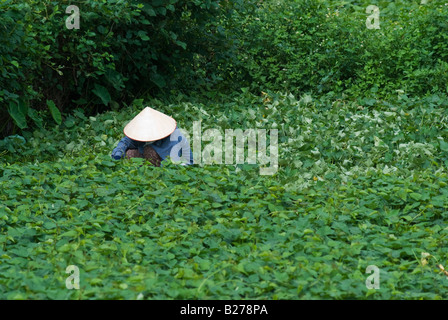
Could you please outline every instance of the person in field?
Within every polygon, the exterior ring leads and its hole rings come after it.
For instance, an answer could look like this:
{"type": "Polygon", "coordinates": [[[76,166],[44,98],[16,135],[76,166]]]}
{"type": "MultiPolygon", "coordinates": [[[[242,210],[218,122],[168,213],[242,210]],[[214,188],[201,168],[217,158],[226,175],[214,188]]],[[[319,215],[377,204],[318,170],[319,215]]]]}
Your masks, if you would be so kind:
{"type": "Polygon", "coordinates": [[[182,165],[193,165],[193,155],[188,141],[177,126],[176,120],[165,114],[149,107],[146,107],[125,126],[124,131],[125,137],[122,138],[112,152],[111,157],[115,160],[135,158],[143,158],[147,160],[154,166],[161,166],[162,162],[169,156],[175,162],[181,161],[182,165]]]}

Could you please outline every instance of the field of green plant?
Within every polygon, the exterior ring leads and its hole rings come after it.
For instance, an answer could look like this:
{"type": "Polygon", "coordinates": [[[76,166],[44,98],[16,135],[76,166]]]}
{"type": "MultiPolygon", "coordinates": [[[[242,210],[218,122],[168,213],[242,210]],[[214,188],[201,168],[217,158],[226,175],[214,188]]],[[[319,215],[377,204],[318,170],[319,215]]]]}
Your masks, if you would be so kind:
{"type": "Polygon", "coordinates": [[[448,137],[446,123],[448,100],[435,96],[416,101],[403,96],[393,104],[367,100],[358,102],[272,94],[262,97],[243,92],[219,101],[187,101],[181,96],[169,106],[156,100],[144,102],[166,112],[170,111],[187,131],[191,131],[192,121],[201,120],[203,127],[231,128],[237,125],[252,128],[271,126],[279,130],[279,171],[273,176],[261,176],[255,165],[211,165],[185,167],[169,164],[161,168],[148,167],[137,160],[115,162],[110,159],[110,151],[121,137],[123,126],[139,107],[87,117],[78,109],[59,126],[34,132],[24,144],[17,143],[13,152],[5,152],[1,161],[0,250],[0,282],[2,297],[10,299],[30,298],[135,299],[141,297],[152,299],[261,299],[372,298],[391,299],[418,298],[445,299],[448,281],[437,269],[437,264],[447,265],[447,240],[446,211],[448,207],[448,176],[445,168],[448,157],[448,137]],[[78,265],[81,271],[81,289],[69,291],[65,287],[67,265],[78,265]],[[380,290],[366,290],[366,269],[371,264],[381,269],[380,290]],[[423,262],[421,253],[429,253],[430,257],[423,262]],[[225,106],[217,113],[216,104],[225,106]]]}
{"type": "MultiPolygon", "coordinates": [[[[441,268],[448,268],[448,43],[448,6],[442,1],[377,1],[382,17],[380,30],[366,29],[366,10],[371,1],[213,1],[153,0],[73,1],[81,9],[81,30],[62,29],[66,9],[54,1],[0,0],[0,223],[0,299],[406,299],[447,299],[448,279],[441,268]],[[212,127],[224,134],[226,129],[278,129],[278,171],[272,175],[260,175],[260,164],[208,164],[180,166],[167,160],[162,167],[150,167],[141,159],[115,161],[109,156],[123,135],[123,127],[146,105],[172,116],[192,139],[194,122],[201,121],[202,132],[212,127]],[[80,268],[80,290],[68,290],[66,285],[68,265],[80,268]],[[379,288],[367,289],[369,265],[379,268],[379,288]]],[[[200,153],[212,142],[202,141],[200,153]]]]}

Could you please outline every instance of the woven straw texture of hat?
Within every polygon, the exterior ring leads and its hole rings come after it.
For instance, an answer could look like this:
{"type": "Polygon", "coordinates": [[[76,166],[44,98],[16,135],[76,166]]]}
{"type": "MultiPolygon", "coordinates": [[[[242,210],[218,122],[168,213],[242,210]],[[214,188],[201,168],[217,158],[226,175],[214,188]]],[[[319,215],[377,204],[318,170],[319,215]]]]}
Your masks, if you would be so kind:
{"type": "Polygon", "coordinates": [[[146,107],[125,126],[124,130],[124,134],[132,140],[144,142],[160,140],[172,134],[177,125],[176,121],[171,117],[149,107],[146,107]]]}

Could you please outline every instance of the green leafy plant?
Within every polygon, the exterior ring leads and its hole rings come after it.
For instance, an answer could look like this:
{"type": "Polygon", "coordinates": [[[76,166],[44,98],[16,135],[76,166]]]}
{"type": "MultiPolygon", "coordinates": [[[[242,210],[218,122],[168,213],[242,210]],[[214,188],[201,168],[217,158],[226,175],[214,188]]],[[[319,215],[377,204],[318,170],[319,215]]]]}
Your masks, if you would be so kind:
{"type": "Polygon", "coordinates": [[[262,96],[256,96],[247,91],[239,94],[217,95],[208,101],[180,95],[169,101],[138,99],[136,106],[91,116],[78,109],[64,119],[58,129],[50,126],[21,137],[11,137],[0,143],[0,233],[0,297],[8,299],[164,299],[443,299],[448,284],[436,265],[447,265],[446,223],[448,185],[446,145],[448,137],[443,123],[437,120],[447,117],[448,97],[431,95],[423,98],[398,97],[388,102],[367,98],[358,102],[306,95],[297,98],[290,94],[268,92],[262,96]],[[110,152],[122,136],[122,127],[142,106],[147,104],[174,116],[182,128],[190,132],[194,121],[202,120],[202,129],[259,128],[279,130],[279,169],[275,176],[261,176],[255,165],[211,165],[184,167],[169,162],[159,169],[145,165],[142,159],[111,161],[110,152]],[[67,265],[77,265],[81,273],[81,290],[66,290],[67,265]],[[380,290],[368,290],[365,285],[369,264],[380,267],[380,290]],[[428,252],[432,257],[423,264],[419,257],[428,252]]]}
{"type": "MultiPolygon", "coordinates": [[[[214,52],[226,46],[222,32],[216,33],[219,18],[227,12],[229,4],[218,1],[188,1],[182,0],[140,1],[102,0],[93,2],[71,1],[81,9],[81,29],[68,29],[60,23],[67,18],[64,7],[59,1],[9,0],[0,3],[0,104],[11,107],[0,109],[2,137],[14,131],[15,126],[22,130],[28,127],[26,120],[28,115],[18,111],[16,105],[22,100],[27,102],[27,107],[40,111],[48,111],[55,120],[55,109],[46,104],[47,99],[53,102],[64,114],[80,106],[92,113],[117,105],[117,101],[130,103],[138,96],[149,92],[163,94],[173,89],[187,90],[204,85],[203,70],[212,63],[214,52]]],[[[32,116],[45,123],[48,119],[34,112],[32,116]]]]}

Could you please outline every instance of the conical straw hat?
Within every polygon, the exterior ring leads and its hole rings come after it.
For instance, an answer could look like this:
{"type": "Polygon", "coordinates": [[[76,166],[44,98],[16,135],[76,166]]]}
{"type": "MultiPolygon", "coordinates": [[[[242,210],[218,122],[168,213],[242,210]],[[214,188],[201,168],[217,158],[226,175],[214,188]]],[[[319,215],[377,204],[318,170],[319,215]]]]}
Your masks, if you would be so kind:
{"type": "Polygon", "coordinates": [[[177,125],[176,121],[171,117],[149,107],[144,108],[138,115],[125,126],[124,130],[124,134],[132,140],[148,142],[146,141],[154,141],[162,139],[173,133],[177,125]]]}

